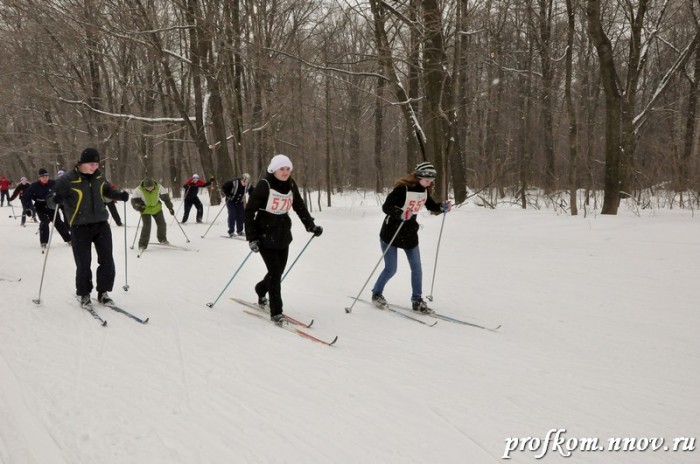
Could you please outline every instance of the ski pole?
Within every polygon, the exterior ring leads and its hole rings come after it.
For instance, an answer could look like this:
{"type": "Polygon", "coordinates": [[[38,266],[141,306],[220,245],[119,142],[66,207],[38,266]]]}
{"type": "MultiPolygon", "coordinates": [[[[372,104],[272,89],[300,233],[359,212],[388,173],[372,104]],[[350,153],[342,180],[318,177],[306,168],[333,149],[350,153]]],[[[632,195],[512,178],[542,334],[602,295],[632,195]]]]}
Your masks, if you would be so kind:
{"type": "Polygon", "coordinates": [[[432,302],[433,300],[433,289],[434,285],[437,266],[439,250],[445,221],[446,213],[443,212],[443,216],[439,235],[436,252],[435,261],[432,280],[431,285],[430,294],[425,298],[432,302]]]}
{"type": "MultiPolygon", "coordinates": [[[[139,221],[138,221],[136,230],[133,241],[131,247],[131,249],[134,249],[135,244],[140,226],[142,218],[140,214],[139,219],[139,221]]],[[[126,225],[125,227],[125,232],[126,230],[126,225]]]]}
{"type": "Polygon", "coordinates": [[[345,308],[346,313],[351,313],[352,309],[360,297],[372,276],[388,251],[396,238],[405,222],[406,221],[402,221],[397,230],[388,244],[377,263],[364,284],[356,297],[355,297],[351,306],[345,308]]]}
{"type": "Polygon", "coordinates": [[[189,243],[190,241],[188,237],[185,232],[180,223],[175,216],[173,217],[174,221],[178,224],[178,226],[182,232],[186,239],[186,242],[189,243]]]}
{"type": "Polygon", "coordinates": [[[238,268],[232,276],[226,285],[214,301],[206,304],[207,307],[211,308],[215,305],[234,279],[248,259],[252,255],[253,251],[251,250],[244,259],[238,268]]]}
{"type": "Polygon", "coordinates": [[[287,275],[291,270],[300,257],[304,252],[311,242],[316,236],[317,235],[312,235],[297,257],[295,259],[282,277],[280,281],[281,282],[284,280],[287,275]]]}
{"type": "Polygon", "coordinates": [[[58,206],[57,204],[54,213],[52,222],[52,226],[50,230],[44,261],[42,271],[40,282],[38,297],[32,300],[37,305],[41,303],[41,296],[46,267],[48,257],[55,225],[58,210],[58,206]]]}
{"type": "Polygon", "coordinates": [[[123,221],[124,235],[124,263],[125,283],[123,287],[123,291],[128,291],[129,287],[128,282],[128,273],[127,250],[127,209],[126,202],[124,202],[124,217],[123,221]]]}
{"type": "Polygon", "coordinates": [[[9,200],[8,199],[8,203],[12,210],[12,215],[14,219],[17,219],[18,216],[15,215],[14,204],[13,206],[10,202],[9,204],[9,200]]]}
{"type": "MultiPolygon", "coordinates": [[[[222,207],[219,211],[214,219],[205,232],[201,237],[201,238],[205,238],[205,237],[218,218],[221,213],[226,206],[226,202],[225,201],[222,207]]],[[[207,220],[208,218],[208,213],[207,215],[207,220]]]]}

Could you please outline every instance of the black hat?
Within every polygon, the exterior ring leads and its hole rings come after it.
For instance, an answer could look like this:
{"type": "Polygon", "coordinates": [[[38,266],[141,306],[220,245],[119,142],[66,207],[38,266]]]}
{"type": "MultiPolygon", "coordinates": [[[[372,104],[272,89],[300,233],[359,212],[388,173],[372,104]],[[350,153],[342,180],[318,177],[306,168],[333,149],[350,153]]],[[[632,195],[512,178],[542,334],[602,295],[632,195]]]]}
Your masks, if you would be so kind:
{"type": "Polygon", "coordinates": [[[415,173],[416,177],[420,178],[433,179],[437,176],[437,172],[433,164],[428,162],[423,162],[416,165],[415,169],[415,173]]]}
{"type": "Polygon", "coordinates": [[[82,152],[80,157],[79,164],[95,162],[99,164],[100,158],[99,152],[94,148],[86,148],[82,152]]]}
{"type": "Polygon", "coordinates": [[[143,181],[143,187],[146,188],[154,188],[156,184],[156,183],[153,179],[149,178],[148,178],[143,181]]]}
{"type": "Polygon", "coordinates": [[[40,168],[38,171],[38,176],[47,175],[48,175],[48,171],[44,168],[40,168]]]}

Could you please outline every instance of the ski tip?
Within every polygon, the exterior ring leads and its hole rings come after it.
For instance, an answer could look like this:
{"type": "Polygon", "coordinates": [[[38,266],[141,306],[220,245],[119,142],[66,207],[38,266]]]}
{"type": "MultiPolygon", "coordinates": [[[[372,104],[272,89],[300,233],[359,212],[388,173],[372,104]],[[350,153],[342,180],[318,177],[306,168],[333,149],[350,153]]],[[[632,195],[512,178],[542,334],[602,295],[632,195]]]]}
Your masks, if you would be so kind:
{"type": "Polygon", "coordinates": [[[429,324],[429,327],[431,327],[435,326],[438,322],[438,321],[433,322],[435,323],[429,324]]]}
{"type": "Polygon", "coordinates": [[[310,328],[313,324],[314,322],[313,318],[308,324],[307,326],[306,324],[306,328],[310,328]]]}
{"type": "Polygon", "coordinates": [[[106,327],[107,326],[107,322],[108,321],[104,320],[101,325],[102,327],[106,327]]]}
{"type": "Polygon", "coordinates": [[[335,336],[335,337],[332,341],[328,343],[328,346],[332,346],[337,342],[338,338],[338,336],[335,336]]]}
{"type": "Polygon", "coordinates": [[[147,324],[149,322],[150,318],[147,317],[146,319],[142,321],[142,324],[147,324]]]}

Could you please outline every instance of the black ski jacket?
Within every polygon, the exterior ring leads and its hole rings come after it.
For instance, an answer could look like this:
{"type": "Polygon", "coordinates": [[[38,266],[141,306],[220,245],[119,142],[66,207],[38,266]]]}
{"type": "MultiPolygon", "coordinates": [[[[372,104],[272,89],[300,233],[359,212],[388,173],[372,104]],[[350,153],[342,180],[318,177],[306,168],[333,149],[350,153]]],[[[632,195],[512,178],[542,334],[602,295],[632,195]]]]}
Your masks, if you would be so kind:
{"type": "MultiPolygon", "coordinates": [[[[380,239],[386,243],[390,243],[397,248],[408,249],[414,248],[419,245],[418,235],[419,225],[415,214],[408,220],[402,222],[402,215],[407,206],[407,193],[412,192],[420,194],[426,192],[426,189],[419,184],[414,185],[400,186],[395,187],[388,195],[382,207],[383,211],[386,215],[380,231],[380,239]],[[395,239],[391,242],[399,227],[403,223],[404,223],[395,239]]],[[[426,193],[426,198],[424,203],[419,208],[425,207],[433,213],[437,214],[441,212],[439,204],[437,203],[426,193]]],[[[411,205],[414,209],[416,205],[411,205]]]]}
{"type": "Polygon", "coordinates": [[[63,204],[66,221],[69,225],[82,225],[108,221],[109,214],[104,201],[105,197],[114,200],[122,200],[122,192],[112,188],[100,169],[98,169],[91,175],[80,173],[77,168],[67,172],[56,181],[54,202],[63,204]]]}
{"type": "Polygon", "coordinates": [[[267,174],[256,186],[251,194],[245,210],[245,223],[246,237],[248,241],[258,240],[261,248],[278,249],[288,248],[293,239],[291,231],[292,224],[288,212],[290,208],[294,210],[307,230],[313,229],[315,224],[299,192],[297,185],[291,177],[286,181],[281,181],[272,174],[267,174]],[[291,204],[280,204],[276,201],[281,195],[291,200],[291,204]]]}

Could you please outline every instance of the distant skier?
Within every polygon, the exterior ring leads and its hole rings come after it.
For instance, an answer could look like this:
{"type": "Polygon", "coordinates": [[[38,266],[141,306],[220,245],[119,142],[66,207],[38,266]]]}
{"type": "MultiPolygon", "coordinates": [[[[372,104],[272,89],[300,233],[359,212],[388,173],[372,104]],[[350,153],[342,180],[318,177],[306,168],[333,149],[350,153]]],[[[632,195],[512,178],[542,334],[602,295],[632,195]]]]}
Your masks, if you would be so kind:
{"type": "Polygon", "coordinates": [[[140,212],[143,225],[138,244],[140,253],[147,248],[150,239],[151,229],[151,217],[155,220],[157,227],[157,239],[159,243],[168,244],[166,223],[162,209],[162,202],[164,203],[171,215],[175,214],[170,196],[166,193],[160,193],[161,185],[153,179],[145,178],[140,184],[134,193],[131,203],[133,208],[140,212]]]}
{"type": "Polygon", "coordinates": [[[411,298],[412,310],[427,313],[432,311],[422,297],[422,269],[418,237],[419,225],[415,217],[424,206],[434,214],[446,213],[451,210],[451,204],[448,200],[440,204],[436,203],[431,196],[432,186],[437,174],[435,167],[430,162],[422,162],[416,166],[413,173],[398,180],[382,206],[382,210],[386,214],[380,232],[380,244],[384,257],[384,267],[372,289],[372,300],[377,307],[387,306],[387,302],[383,295],[384,287],[397,271],[397,252],[399,248],[404,250],[408,260],[411,271],[411,279],[412,293],[411,298]]]}
{"type": "Polygon", "coordinates": [[[246,198],[246,194],[249,194],[253,189],[249,184],[251,176],[245,172],[241,177],[235,178],[225,182],[222,186],[222,190],[226,197],[226,204],[228,212],[228,235],[233,238],[235,235],[242,236],[244,232],[245,213],[244,213],[246,198]]]}
{"type": "Polygon", "coordinates": [[[9,207],[11,200],[9,196],[9,188],[13,183],[12,179],[7,179],[3,174],[0,178],[0,206],[4,206],[5,199],[7,199],[8,205],[9,207]]]}
{"type": "Polygon", "coordinates": [[[200,179],[198,174],[194,174],[191,178],[187,180],[183,187],[185,189],[184,208],[184,214],[181,223],[186,223],[188,219],[191,208],[195,206],[197,212],[196,217],[196,222],[201,224],[203,217],[203,206],[198,197],[199,188],[208,186],[216,179],[212,176],[209,181],[205,182],[200,179]]]}
{"type": "Polygon", "coordinates": [[[323,231],[322,227],[316,226],[299,192],[296,182],[291,178],[292,162],[287,156],[279,154],[273,157],[267,169],[268,174],[258,183],[250,196],[245,212],[245,222],[246,238],[252,251],[260,254],[267,268],[267,273],[263,279],[255,285],[255,291],[258,296],[258,304],[262,306],[268,303],[266,296],[269,292],[269,306],[272,321],[281,326],[284,320],[281,293],[281,278],[287,262],[290,244],[292,240],[290,210],[294,210],[308,231],[319,237],[323,231]]]}
{"type": "MultiPolygon", "coordinates": [[[[54,212],[47,204],[47,197],[54,192],[56,181],[49,178],[48,171],[44,168],[38,169],[38,180],[30,185],[30,186],[23,194],[21,198],[23,204],[24,210],[35,210],[40,222],[39,229],[39,234],[40,244],[43,250],[47,247],[50,233],[50,229],[49,225],[52,221],[54,217],[54,212]]],[[[59,215],[55,215],[56,219],[55,224],[55,228],[59,233],[65,243],[71,244],[71,234],[67,226],[59,215]]]]}
{"type": "MultiPolygon", "coordinates": [[[[31,185],[26,177],[22,176],[20,179],[20,183],[18,184],[10,198],[9,197],[8,203],[14,199],[19,198],[22,204],[22,195],[31,185]]],[[[21,226],[25,226],[27,216],[34,218],[34,213],[32,209],[27,209],[23,208],[21,220],[21,226]]]]}

